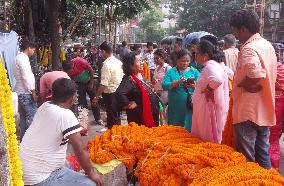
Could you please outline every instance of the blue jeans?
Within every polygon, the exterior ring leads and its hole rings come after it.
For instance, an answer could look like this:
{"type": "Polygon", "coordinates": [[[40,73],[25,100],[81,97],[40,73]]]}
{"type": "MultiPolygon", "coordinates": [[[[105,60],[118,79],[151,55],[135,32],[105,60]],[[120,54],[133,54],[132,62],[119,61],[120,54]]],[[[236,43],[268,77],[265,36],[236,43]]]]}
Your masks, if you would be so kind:
{"type": "Polygon", "coordinates": [[[80,173],[74,171],[66,167],[62,167],[62,168],[56,170],[52,172],[50,176],[45,180],[33,186],[96,186],[96,183],[87,177],[87,176],[80,173]]]}
{"type": "Polygon", "coordinates": [[[32,96],[31,94],[20,94],[18,97],[19,107],[20,121],[19,126],[20,124],[21,134],[20,139],[22,139],[26,131],[29,127],[31,124],[33,120],[33,118],[37,110],[37,104],[33,101],[32,96]]]}
{"type": "Polygon", "coordinates": [[[256,162],[261,166],[267,169],[271,169],[271,164],[269,154],[268,152],[269,148],[269,140],[270,132],[269,127],[261,126],[259,126],[254,123],[250,121],[246,121],[238,124],[235,124],[234,127],[236,140],[236,145],[237,151],[241,152],[246,158],[248,162],[256,162]]]}

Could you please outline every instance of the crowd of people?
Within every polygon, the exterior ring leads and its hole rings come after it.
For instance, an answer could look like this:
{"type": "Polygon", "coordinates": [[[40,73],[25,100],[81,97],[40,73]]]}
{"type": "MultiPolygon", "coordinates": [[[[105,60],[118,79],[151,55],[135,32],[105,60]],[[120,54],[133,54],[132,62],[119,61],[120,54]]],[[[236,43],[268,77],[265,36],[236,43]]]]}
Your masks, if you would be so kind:
{"type": "Polygon", "coordinates": [[[230,99],[233,100],[232,110],[236,149],[246,157],[248,161],[256,162],[266,169],[279,169],[280,155],[279,139],[282,133],[284,78],[284,67],[277,57],[277,47],[273,47],[271,43],[259,35],[259,20],[257,14],[248,10],[240,10],[233,13],[229,23],[233,33],[224,37],[224,46],[220,49],[218,42],[206,37],[196,38],[183,50],[182,41],[176,40],[171,55],[166,45],[159,48],[149,41],[145,50],[136,44],[131,51],[124,41],[119,52],[119,57],[115,57],[112,46],[104,41],[99,47],[102,60],[98,82],[94,82],[94,72],[88,60],[82,57],[69,55],[66,61],[62,62],[62,71],[56,71],[48,72],[41,77],[39,99],[35,90],[35,82],[29,61],[35,50],[35,45],[30,42],[22,42],[21,53],[17,56],[14,69],[14,74],[17,82],[15,89],[19,97],[19,105],[21,136],[20,155],[22,161],[25,185],[96,185],[102,185],[102,178],[91,166],[79,132],[82,130],[74,114],[76,110],[73,106],[76,100],[76,91],[78,95],[78,104],[87,109],[86,93],[90,97],[93,114],[97,124],[103,125],[100,114],[99,101],[102,97],[106,110],[107,116],[106,128],[110,128],[121,123],[120,115],[123,110],[127,113],[127,122],[135,122],[139,125],[150,127],[158,126],[163,123],[184,127],[194,135],[205,141],[221,144],[222,136],[227,120],[230,99]],[[68,142],[72,145],[82,167],[88,177],[63,167],[68,142]],[[148,66],[150,73],[150,80],[144,77],[143,70],[144,62],[148,66]],[[240,50],[236,46],[236,38],[242,43],[240,50]]]}

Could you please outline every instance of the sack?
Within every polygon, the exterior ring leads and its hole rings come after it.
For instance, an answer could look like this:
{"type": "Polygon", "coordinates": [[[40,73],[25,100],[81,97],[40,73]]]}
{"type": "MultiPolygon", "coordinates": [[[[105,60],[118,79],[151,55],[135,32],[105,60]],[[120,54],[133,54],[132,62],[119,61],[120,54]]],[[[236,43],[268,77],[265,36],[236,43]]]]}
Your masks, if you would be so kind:
{"type": "Polygon", "coordinates": [[[193,110],[192,97],[188,92],[188,94],[186,104],[187,108],[191,110],[193,110]]]}
{"type": "Polygon", "coordinates": [[[84,71],[80,74],[77,76],[73,78],[75,82],[84,83],[85,84],[89,82],[90,78],[89,72],[85,70],[86,71],[84,71]]]}

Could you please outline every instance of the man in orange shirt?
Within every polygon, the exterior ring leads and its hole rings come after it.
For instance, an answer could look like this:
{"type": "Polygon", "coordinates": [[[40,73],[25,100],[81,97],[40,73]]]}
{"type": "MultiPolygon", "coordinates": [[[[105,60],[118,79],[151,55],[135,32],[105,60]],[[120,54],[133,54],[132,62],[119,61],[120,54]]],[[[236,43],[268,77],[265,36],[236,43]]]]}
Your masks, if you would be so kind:
{"type": "Polygon", "coordinates": [[[275,89],[277,62],[274,49],[270,42],[261,37],[259,33],[259,18],[255,12],[248,10],[240,10],[233,13],[230,22],[230,26],[234,34],[242,43],[238,59],[238,63],[234,78],[233,87],[233,99],[234,103],[233,108],[233,120],[236,137],[236,146],[237,150],[245,155],[248,161],[260,163],[258,164],[267,169],[271,169],[271,164],[268,152],[269,146],[269,127],[274,126],[276,122],[275,111],[275,89]]]}

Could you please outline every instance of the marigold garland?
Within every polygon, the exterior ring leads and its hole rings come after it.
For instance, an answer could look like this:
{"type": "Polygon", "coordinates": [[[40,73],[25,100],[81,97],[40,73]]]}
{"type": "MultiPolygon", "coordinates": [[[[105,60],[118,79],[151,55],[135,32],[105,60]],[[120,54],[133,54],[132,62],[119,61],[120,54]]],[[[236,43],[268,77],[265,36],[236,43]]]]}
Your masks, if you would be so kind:
{"type": "Polygon", "coordinates": [[[234,144],[233,127],[233,117],[232,110],[233,104],[233,100],[234,99],[230,98],[229,109],[228,113],[227,120],[222,136],[222,140],[221,144],[226,145],[227,145],[234,148],[234,144]]]}
{"type": "Polygon", "coordinates": [[[150,81],[150,70],[148,65],[146,61],[144,61],[143,65],[143,69],[141,70],[141,74],[142,74],[144,78],[150,81]]]}
{"type": "Polygon", "coordinates": [[[256,164],[246,163],[245,157],[228,146],[202,142],[202,141],[194,137],[182,127],[170,126],[165,125],[160,127],[152,128],[148,128],[144,126],[139,126],[131,122],[128,126],[115,126],[111,129],[106,131],[101,137],[96,137],[88,142],[88,148],[91,160],[96,163],[105,163],[113,159],[121,160],[129,169],[135,168],[135,174],[138,178],[141,186],[164,185],[178,186],[181,185],[198,185],[198,183],[214,183],[222,184],[223,180],[218,175],[218,171],[229,180],[233,173],[238,174],[238,178],[232,179],[229,185],[251,183],[256,178],[255,182],[264,185],[269,185],[273,184],[284,183],[284,179],[277,173],[265,170],[256,164]],[[261,174],[265,180],[259,180],[261,174]],[[249,167],[248,172],[245,171],[247,166],[249,167]],[[212,180],[207,178],[212,176],[212,180]],[[137,167],[133,167],[136,163],[137,167]]]}
{"type": "Polygon", "coordinates": [[[222,136],[222,140],[221,144],[226,145],[227,145],[234,148],[234,144],[233,121],[233,115],[232,111],[233,107],[232,88],[233,81],[229,80],[230,97],[229,108],[228,113],[227,120],[222,136]]]}
{"type": "Polygon", "coordinates": [[[0,106],[2,114],[3,121],[7,136],[8,155],[10,171],[11,185],[14,186],[23,186],[24,184],[22,180],[22,171],[21,162],[18,155],[19,149],[16,133],[16,129],[14,115],[14,111],[12,105],[12,96],[11,87],[9,86],[9,82],[7,77],[7,73],[5,69],[3,67],[1,63],[0,65],[0,106]]]}
{"type": "Polygon", "coordinates": [[[208,167],[203,169],[196,174],[194,180],[192,184],[197,186],[201,186],[205,185],[210,186],[216,186],[220,185],[224,186],[239,185],[237,186],[256,185],[264,185],[277,186],[284,185],[284,181],[283,177],[281,177],[277,171],[273,170],[270,171],[262,168],[257,164],[248,162],[249,163],[244,163],[230,167],[216,168],[212,168],[208,167]]]}

